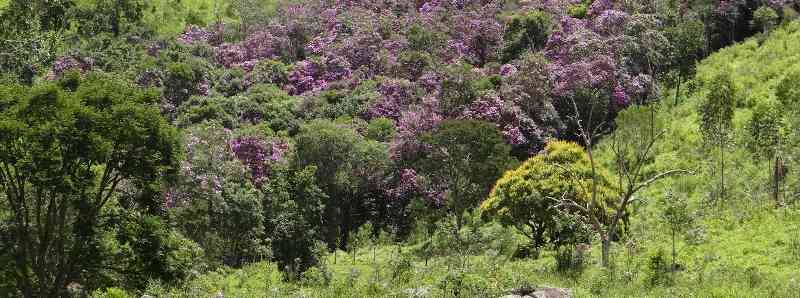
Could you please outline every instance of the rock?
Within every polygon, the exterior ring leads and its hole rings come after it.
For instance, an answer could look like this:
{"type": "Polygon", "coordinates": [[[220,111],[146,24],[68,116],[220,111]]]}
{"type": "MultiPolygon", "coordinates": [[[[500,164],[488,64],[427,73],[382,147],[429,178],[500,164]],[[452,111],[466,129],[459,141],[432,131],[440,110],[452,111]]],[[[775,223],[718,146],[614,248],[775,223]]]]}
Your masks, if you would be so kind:
{"type": "Polygon", "coordinates": [[[511,290],[510,289],[511,294],[499,298],[571,298],[571,290],[564,288],[536,287],[523,287],[511,290]]]}
{"type": "Polygon", "coordinates": [[[406,289],[405,291],[409,298],[410,297],[415,297],[413,298],[420,297],[428,297],[430,292],[430,288],[426,287],[421,287],[419,288],[414,288],[406,289]]]}
{"type": "Polygon", "coordinates": [[[140,298],[156,298],[150,295],[144,294],[146,295],[142,295],[140,298]]]}
{"type": "Polygon", "coordinates": [[[530,294],[537,290],[535,286],[524,286],[522,287],[510,290],[511,294],[517,295],[520,296],[525,296],[530,294]]]}
{"type": "Polygon", "coordinates": [[[571,290],[563,288],[539,288],[531,294],[532,297],[539,298],[571,298],[571,290]]]}

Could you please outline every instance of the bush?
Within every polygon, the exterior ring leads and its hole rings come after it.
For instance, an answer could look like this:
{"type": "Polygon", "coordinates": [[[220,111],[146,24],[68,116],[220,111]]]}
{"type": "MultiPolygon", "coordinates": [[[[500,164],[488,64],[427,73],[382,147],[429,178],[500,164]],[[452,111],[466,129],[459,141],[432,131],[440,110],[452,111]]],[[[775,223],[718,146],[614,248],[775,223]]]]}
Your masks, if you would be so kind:
{"type": "Polygon", "coordinates": [[[298,129],[301,121],[296,112],[299,101],[298,97],[291,96],[283,90],[274,85],[266,84],[259,84],[251,87],[245,95],[250,100],[259,105],[259,109],[260,113],[258,118],[276,132],[281,131],[286,131],[292,134],[298,129]]]}
{"type": "Polygon", "coordinates": [[[487,279],[482,276],[468,273],[462,270],[451,270],[438,282],[438,288],[443,291],[447,297],[489,297],[489,287],[487,279]]]}
{"type": "Polygon", "coordinates": [[[390,119],[384,118],[378,118],[370,121],[368,126],[367,131],[365,136],[370,139],[382,142],[387,142],[391,141],[396,133],[396,129],[394,123],[390,119]]]}
{"type": "Polygon", "coordinates": [[[538,259],[540,254],[540,247],[531,243],[525,243],[519,245],[514,251],[512,257],[514,259],[528,259],[526,258],[534,259],[538,259]]]}
{"type": "Polygon", "coordinates": [[[780,18],[776,11],[770,7],[765,5],[758,8],[753,14],[753,18],[751,21],[751,26],[763,32],[769,31],[776,26],[780,18]]]}
{"type": "Polygon", "coordinates": [[[130,298],[134,297],[130,295],[127,292],[122,289],[118,288],[115,288],[111,287],[113,288],[109,288],[102,290],[98,290],[93,293],[90,297],[93,298],[130,298]]]}
{"type": "Polygon", "coordinates": [[[233,96],[241,93],[245,91],[248,87],[248,83],[245,79],[245,72],[240,68],[232,68],[230,69],[224,69],[215,81],[216,83],[215,89],[220,93],[226,96],[233,96]]]}
{"type": "Polygon", "coordinates": [[[283,85],[288,83],[288,79],[289,67],[280,61],[270,60],[263,60],[257,64],[248,76],[247,81],[251,84],[268,84],[283,85]]]}
{"type": "Polygon", "coordinates": [[[551,17],[548,13],[541,11],[534,11],[524,14],[514,15],[507,24],[504,36],[505,46],[503,49],[502,61],[506,63],[510,61],[518,58],[525,52],[531,49],[540,49],[544,47],[546,43],[552,27],[553,26],[551,17]]]}
{"type": "Polygon", "coordinates": [[[648,283],[651,286],[667,285],[671,284],[670,269],[670,265],[666,258],[663,250],[659,249],[656,253],[649,258],[649,262],[648,267],[649,270],[648,283]]]}
{"type": "Polygon", "coordinates": [[[562,247],[557,250],[555,255],[556,263],[556,269],[558,272],[566,274],[574,277],[578,276],[582,273],[585,268],[585,256],[581,253],[577,252],[576,248],[573,246],[565,246],[567,247],[562,247]]]}
{"type": "Polygon", "coordinates": [[[407,254],[400,254],[398,258],[393,258],[389,261],[388,265],[390,269],[392,280],[405,283],[411,279],[413,271],[413,261],[411,256],[407,254]]]}
{"type": "Polygon", "coordinates": [[[311,268],[301,274],[301,283],[306,286],[317,287],[325,287],[329,286],[331,281],[333,277],[333,274],[327,267],[323,262],[311,268]]]}

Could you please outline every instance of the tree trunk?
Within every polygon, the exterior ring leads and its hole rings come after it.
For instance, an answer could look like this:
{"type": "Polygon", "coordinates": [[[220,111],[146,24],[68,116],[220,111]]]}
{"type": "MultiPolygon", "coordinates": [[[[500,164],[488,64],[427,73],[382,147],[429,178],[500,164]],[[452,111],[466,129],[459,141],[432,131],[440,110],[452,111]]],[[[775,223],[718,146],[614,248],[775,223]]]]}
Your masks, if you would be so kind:
{"type": "Polygon", "coordinates": [[[676,90],[674,98],[674,106],[676,106],[677,108],[678,103],[680,90],[682,79],[682,78],[679,74],[677,83],[676,90]]]}
{"type": "Polygon", "coordinates": [[[671,271],[673,271],[674,272],[676,268],[676,244],[675,240],[676,236],[676,232],[674,228],[672,230],[672,262],[671,271]]]}
{"type": "Polygon", "coordinates": [[[458,243],[461,244],[460,231],[462,229],[463,225],[463,213],[456,215],[456,226],[454,232],[454,236],[458,243]]]}
{"type": "Polygon", "coordinates": [[[604,268],[609,268],[610,261],[609,260],[610,250],[611,240],[610,235],[606,234],[601,237],[602,239],[602,250],[601,263],[604,268]]]}
{"type": "Polygon", "coordinates": [[[772,184],[773,200],[775,201],[776,207],[780,207],[782,205],[780,201],[780,181],[782,173],[781,172],[782,167],[782,163],[779,156],[776,154],[772,167],[773,167],[772,175],[773,185],[772,184]]]}
{"type": "Polygon", "coordinates": [[[724,146],[725,148],[724,141],[723,140],[723,144],[720,145],[720,182],[721,200],[725,200],[726,198],[725,183],[725,151],[724,146]]]}

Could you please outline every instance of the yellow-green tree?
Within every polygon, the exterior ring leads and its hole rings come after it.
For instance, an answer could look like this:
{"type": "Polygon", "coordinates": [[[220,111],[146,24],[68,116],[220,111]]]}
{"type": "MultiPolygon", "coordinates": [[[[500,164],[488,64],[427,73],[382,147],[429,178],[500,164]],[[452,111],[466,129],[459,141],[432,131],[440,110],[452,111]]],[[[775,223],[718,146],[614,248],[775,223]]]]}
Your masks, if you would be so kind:
{"type": "MultiPolygon", "coordinates": [[[[518,168],[507,172],[497,181],[488,198],[480,207],[482,214],[485,218],[499,220],[502,224],[515,227],[528,237],[535,247],[540,247],[548,241],[555,242],[569,241],[569,239],[558,239],[561,234],[558,222],[558,211],[577,211],[561,207],[561,203],[566,199],[577,202],[586,202],[591,199],[592,167],[586,152],[581,146],[575,143],[562,141],[552,141],[546,145],[544,152],[529,159],[518,168]]],[[[597,169],[597,191],[601,193],[600,198],[617,198],[617,191],[611,182],[611,176],[605,169],[597,169]]],[[[606,218],[605,204],[601,203],[594,211],[597,218],[606,218]]]]}

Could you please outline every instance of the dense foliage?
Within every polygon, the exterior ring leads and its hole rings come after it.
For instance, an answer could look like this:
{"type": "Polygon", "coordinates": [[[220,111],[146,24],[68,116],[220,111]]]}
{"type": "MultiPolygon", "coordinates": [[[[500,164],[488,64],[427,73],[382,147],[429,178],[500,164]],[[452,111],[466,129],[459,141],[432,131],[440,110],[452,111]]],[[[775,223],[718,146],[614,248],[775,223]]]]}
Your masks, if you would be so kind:
{"type": "MultiPolygon", "coordinates": [[[[615,270],[608,253],[642,236],[638,213],[648,213],[647,197],[664,196],[720,205],[742,195],[743,178],[728,173],[748,165],[768,164],[765,185],[753,186],[753,194],[765,188],[777,206],[790,206],[797,180],[789,171],[796,157],[800,70],[790,63],[765,70],[757,64],[738,66],[740,56],[722,48],[755,35],[739,47],[756,50],[772,31],[786,43],[765,43],[756,60],[791,61],[792,22],[800,2],[789,0],[752,1],[480,0],[334,0],[205,0],[0,0],[0,253],[0,296],[54,297],[156,293],[161,285],[175,286],[206,273],[264,262],[276,263],[281,283],[316,288],[331,284],[330,262],[340,265],[339,250],[349,251],[355,265],[361,248],[372,246],[373,266],[377,268],[376,249],[391,254],[392,282],[406,285],[416,260],[453,256],[436,294],[485,296],[490,286],[468,272],[468,255],[540,257],[553,247],[557,270],[581,274],[588,243],[601,242],[603,270],[615,270]],[[672,111],[688,117],[683,126],[669,123],[672,111]],[[667,191],[661,186],[688,180],[690,185],[667,191]],[[673,177],[676,168],[695,175],[690,178],[673,177]],[[525,254],[515,243],[532,246],[536,254],[525,254]],[[748,68],[765,72],[748,77],[741,74],[748,68]],[[684,161],[669,155],[667,148],[685,155],[684,161]],[[733,66],[720,71],[721,58],[733,66]],[[706,63],[697,62],[721,48],[706,63]]],[[[669,225],[673,237],[688,230],[690,204],[669,199],[659,224],[669,225]]],[[[653,255],[653,274],[676,270],[674,246],[672,268],[653,255]]],[[[362,296],[390,295],[374,284],[362,296]]],[[[663,274],[651,278],[652,284],[665,284],[663,274]]],[[[357,284],[359,272],[351,271],[349,282],[357,284]]]]}

